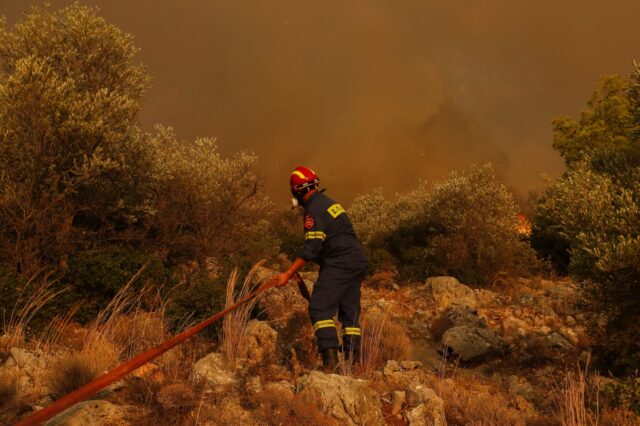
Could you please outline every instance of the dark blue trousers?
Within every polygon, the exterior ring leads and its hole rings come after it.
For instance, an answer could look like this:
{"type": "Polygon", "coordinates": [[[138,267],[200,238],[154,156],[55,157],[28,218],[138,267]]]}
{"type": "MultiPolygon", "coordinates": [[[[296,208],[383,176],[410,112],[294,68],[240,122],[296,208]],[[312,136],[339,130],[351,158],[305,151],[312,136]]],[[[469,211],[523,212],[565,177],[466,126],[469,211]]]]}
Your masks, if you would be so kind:
{"type": "Polygon", "coordinates": [[[343,349],[346,355],[359,352],[361,333],[359,322],[361,308],[360,303],[360,287],[366,271],[366,265],[358,266],[354,268],[346,268],[329,265],[324,265],[320,270],[319,276],[314,286],[309,305],[309,312],[320,352],[328,348],[340,348],[336,325],[333,319],[337,313],[342,326],[343,342],[343,349]]]}

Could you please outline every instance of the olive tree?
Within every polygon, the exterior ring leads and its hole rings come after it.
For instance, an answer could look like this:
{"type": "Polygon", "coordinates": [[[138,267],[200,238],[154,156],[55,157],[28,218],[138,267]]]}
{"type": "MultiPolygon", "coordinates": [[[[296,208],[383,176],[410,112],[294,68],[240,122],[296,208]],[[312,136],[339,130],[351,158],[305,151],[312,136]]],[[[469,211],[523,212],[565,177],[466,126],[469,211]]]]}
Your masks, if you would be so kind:
{"type": "Polygon", "coordinates": [[[136,168],[144,160],[143,136],[136,128],[135,123],[149,79],[144,67],[133,62],[137,52],[132,37],[98,16],[95,9],[76,5],[55,11],[44,8],[33,8],[10,29],[3,20],[0,26],[0,205],[1,258],[13,263],[20,272],[28,273],[47,263],[57,261],[79,237],[73,237],[74,226],[88,224],[87,230],[100,227],[107,216],[122,212],[118,220],[127,222],[145,207],[142,197],[134,197],[136,168]]]}

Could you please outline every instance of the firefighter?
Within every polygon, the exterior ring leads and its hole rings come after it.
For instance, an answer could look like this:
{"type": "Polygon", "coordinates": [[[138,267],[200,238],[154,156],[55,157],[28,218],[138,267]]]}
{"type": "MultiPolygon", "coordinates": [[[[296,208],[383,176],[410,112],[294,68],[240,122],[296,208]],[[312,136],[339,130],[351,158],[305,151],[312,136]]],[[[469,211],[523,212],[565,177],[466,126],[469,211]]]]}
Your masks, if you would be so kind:
{"type": "Polygon", "coordinates": [[[310,260],[320,265],[320,271],[309,302],[309,311],[325,372],[333,372],[337,364],[340,345],[334,318],[337,312],[342,328],[343,340],[342,351],[346,362],[354,362],[360,349],[360,338],[361,332],[359,327],[360,307],[360,286],[367,268],[367,263],[362,246],[356,237],[353,227],[343,207],[318,190],[319,178],[311,169],[304,167],[297,167],[290,176],[290,184],[294,207],[301,206],[305,209],[303,223],[305,239],[304,245],[297,255],[298,257],[288,271],[279,275],[278,285],[283,286],[310,260]]]}

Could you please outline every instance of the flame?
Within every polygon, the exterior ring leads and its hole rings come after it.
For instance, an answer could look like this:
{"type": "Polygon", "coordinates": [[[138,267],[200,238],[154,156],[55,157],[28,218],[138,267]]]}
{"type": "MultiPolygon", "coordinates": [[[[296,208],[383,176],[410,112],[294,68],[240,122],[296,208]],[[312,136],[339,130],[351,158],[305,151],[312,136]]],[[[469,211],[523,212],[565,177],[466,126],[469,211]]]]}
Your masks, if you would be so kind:
{"type": "Polygon", "coordinates": [[[527,237],[531,236],[532,230],[532,226],[531,224],[524,214],[518,212],[517,217],[518,221],[516,225],[516,233],[520,236],[527,237]]]}

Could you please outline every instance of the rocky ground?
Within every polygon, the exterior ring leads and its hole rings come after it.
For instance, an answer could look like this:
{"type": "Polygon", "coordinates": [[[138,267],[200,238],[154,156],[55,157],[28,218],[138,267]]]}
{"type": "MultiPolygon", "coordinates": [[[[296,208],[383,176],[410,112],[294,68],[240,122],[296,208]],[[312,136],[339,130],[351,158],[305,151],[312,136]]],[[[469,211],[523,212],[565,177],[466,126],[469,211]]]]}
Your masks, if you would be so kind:
{"type": "MultiPolygon", "coordinates": [[[[248,322],[243,343],[233,357],[204,339],[196,338],[99,393],[93,400],[80,403],[51,420],[48,425],[166,424],[241,425],[320,424],[373,425],[560,425],[566,410],[567,392],[573,392],[575,370],[588,366],[590,333],[602,323],[597,315],[577,310],[575,286],[568,280],[522,279],[499,278],[490,289],[474,289],[450,277],[436,277],[414,285],[398,286],[391,273],[379,273],[367,280],[363,290],[363,361],[354,370],[344,366],[333,375],[315,371],[320,361],[314,349],[312,331],[306,313],[306,303],[293,285],[268,292],[259,302],[260,316],[248,322]]],[[[56,398],[51,372],[64,351],[86,338],[86,330],[70,325],[53,344],[25,343],[11,347],[6,336],[0,358],[0,402],[7,424],[48,404],[56,398]]],[[[637,424],[637,419],[626,412],[600,416],[600,424],[637,424]]],[[[258,280],[273,275],[273,271],[263,269],[258,280]]],[[[590,383],[606,382],[605,378],[594,375],[590,383]]],[[[97,357],[103,347],[97,347],[87,357],[97,357]]],[[[315,274],[304,274],[309,286],[315,274]]]]}

